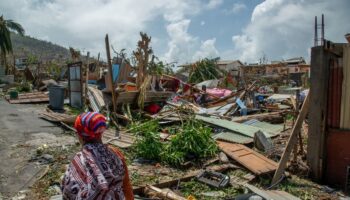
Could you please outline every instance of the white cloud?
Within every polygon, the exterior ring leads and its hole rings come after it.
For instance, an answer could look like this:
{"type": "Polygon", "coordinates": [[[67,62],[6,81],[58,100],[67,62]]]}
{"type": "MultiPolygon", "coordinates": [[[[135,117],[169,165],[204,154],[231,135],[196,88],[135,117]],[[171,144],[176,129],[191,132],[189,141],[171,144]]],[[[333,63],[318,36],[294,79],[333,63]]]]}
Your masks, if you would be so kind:
{"type": "Polygon", "coordinates": [[[226,11],[228,13],[230,13],[237,14],[246,9],[247,9],[247,6],[243,3],[234,3],[231,9],[226,11]]]}
{"type": "Polygon", "coordinates": [[[205,25],[205,21],[201,21],[200,25],[203,26],[205,25]]]}
{"type": "Polygon", "coordinates": [[[350,19],[350,13],[347,11],[350,6],[350,1],[346,0],[333,1],[315,0],[303,1],[305,0],[267,0],[256,6],[252,14],[251,21],[243,30],[241,34],[232,36],[232,40],[234,44],[234,53],[244,62],[255,62],[265,53],[269,60],[285,59],[292,57],[303,56],[308,59],[308,53],[309,49],[313,44],[313,38],[314,16],[318,15],[325,14],[325,24],[326,22],[325,33],[326,38],[335,42],[345,42],[343,36],[346,32],[350,32],[350,26],[347,19],[350,19]]]}
{"type": "Polygon", "coordinates": [[[219,56],[219,53],[215,46],[216,40],[216,38],[211,38],[213,39],[209,39],[203,42],[202,43],[199,50],[195,53],[193,57],[193,61],[205,58],[214,58],[219,56]]]}
{"type": "Polygon", "coordinates": [[[115,48],[120,49],[125,48],[130,51],[134,49],[139,38],[139,31],[147,31],[147,24],[162,17],[169,23],[174,23],[180,20],[184,19],[184,17],[198,14],[203,8],[199,0],[179,0],[175,1],[171,0],[70,0],[35,0],[31,1],[25,0],[12,0],[10,1],[0,1],[0,7],[3,12],[5,18],[12,19],[22,24],[26,30],[27,34],[37,38],[44,38],[53,42],[67,47],[69,46],[90,51],[93,55],[97,55],[98,51],[102,53],[101,57],[104,57],[105,52],[104,39],[106,33],[109,33],[110,42],[115,48]]]}
{"type": "Polygon", "coordinates": [[[183,19],[183,20],[176,22],[171,23],[166,27],[170,40],[168,43],[168,50],[164,57],[164,59],[168,61],[169,62],[175,62],[182,63],[189,60],[189,55],[192,55],[192,53],[194,49],[194,45],[197,41],[198,39],[188,33],[188,28],[190,24],[191,20],[187,19],[183,19]]]}
{"type": "Polygon", "coordinates": [[[206,6],[207,9],[212,9],[216,8],[222,4],[223,2],[223,0],[209,0],[208,4],[206,6]]]}

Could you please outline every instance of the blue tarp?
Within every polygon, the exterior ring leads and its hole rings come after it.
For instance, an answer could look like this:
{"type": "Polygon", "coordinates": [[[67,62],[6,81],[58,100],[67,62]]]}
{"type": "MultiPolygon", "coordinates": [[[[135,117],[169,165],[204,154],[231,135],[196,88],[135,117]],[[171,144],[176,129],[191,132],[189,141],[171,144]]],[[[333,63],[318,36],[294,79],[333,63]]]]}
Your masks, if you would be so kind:
{"type": "Polygon", "coordinates": [[[119,64],[113,64],[112,66],[113,78],[113,82],[115,82],[118,78],[120,66],[119,64]]]}

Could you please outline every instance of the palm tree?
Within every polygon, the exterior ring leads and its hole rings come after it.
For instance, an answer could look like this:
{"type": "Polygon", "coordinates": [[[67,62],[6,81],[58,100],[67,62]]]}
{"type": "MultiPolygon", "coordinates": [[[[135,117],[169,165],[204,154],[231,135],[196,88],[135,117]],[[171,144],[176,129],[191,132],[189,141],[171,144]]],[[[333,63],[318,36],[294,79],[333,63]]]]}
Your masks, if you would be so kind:
{"type": "MultiPolygon", "coordinates": [[[[6,65],[6,55],[9,53],[12,53],[13,49],[12,48],[12,44],[10,35],[10,31],[14,31],[23,36],[25,31],[24,30],[22,26],[18,23],[13,21],[14,20],[7,20],[2,17],[1,15],[0,20],[0,64],[2,65],[6,65]]],[[[6,72],[8,71],[7,66],[6,67],[6,72]]]]}

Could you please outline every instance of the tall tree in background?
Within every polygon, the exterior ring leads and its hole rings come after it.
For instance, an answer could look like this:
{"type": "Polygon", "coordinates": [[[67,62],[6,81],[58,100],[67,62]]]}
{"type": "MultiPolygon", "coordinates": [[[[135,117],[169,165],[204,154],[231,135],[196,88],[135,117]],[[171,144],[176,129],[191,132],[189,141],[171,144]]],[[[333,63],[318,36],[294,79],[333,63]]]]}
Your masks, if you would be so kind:
{"type": "Polygon", "coordinates": [[[12,43],[10,35],[10,31],[14,31],[23,36],[25,31],[24,30],[22,26],[18,23],[13,21],[14,20],[7,20],[2,17],[1,15],[0,20],[0,65],[6,65],[6,73],[8,72],[8,68],[6,64],[6,56],[8,53],[12,53],[13,49],[12,48],[12,43]]]}

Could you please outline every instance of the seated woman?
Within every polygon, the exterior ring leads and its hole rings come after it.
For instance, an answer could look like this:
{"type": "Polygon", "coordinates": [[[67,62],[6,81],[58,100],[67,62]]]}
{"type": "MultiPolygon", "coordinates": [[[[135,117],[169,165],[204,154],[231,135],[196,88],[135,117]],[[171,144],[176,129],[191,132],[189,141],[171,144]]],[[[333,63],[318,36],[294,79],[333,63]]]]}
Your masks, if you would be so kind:
{"type": "Polygon", "coordinates": [[[101,114],[94,112],[82,113],[76,118],[74,127],[76,128],[79,140],[82,145],[82,150],[75,155],[64,175],[62,182],[62,191],[63,199],[88,199],[129,200],[134,199],[133,194],[132,187],[129,179],[127,167],[123,156],[116,148],[102,144],[102,135],[106,128],[106,118],[101,114]]]}

